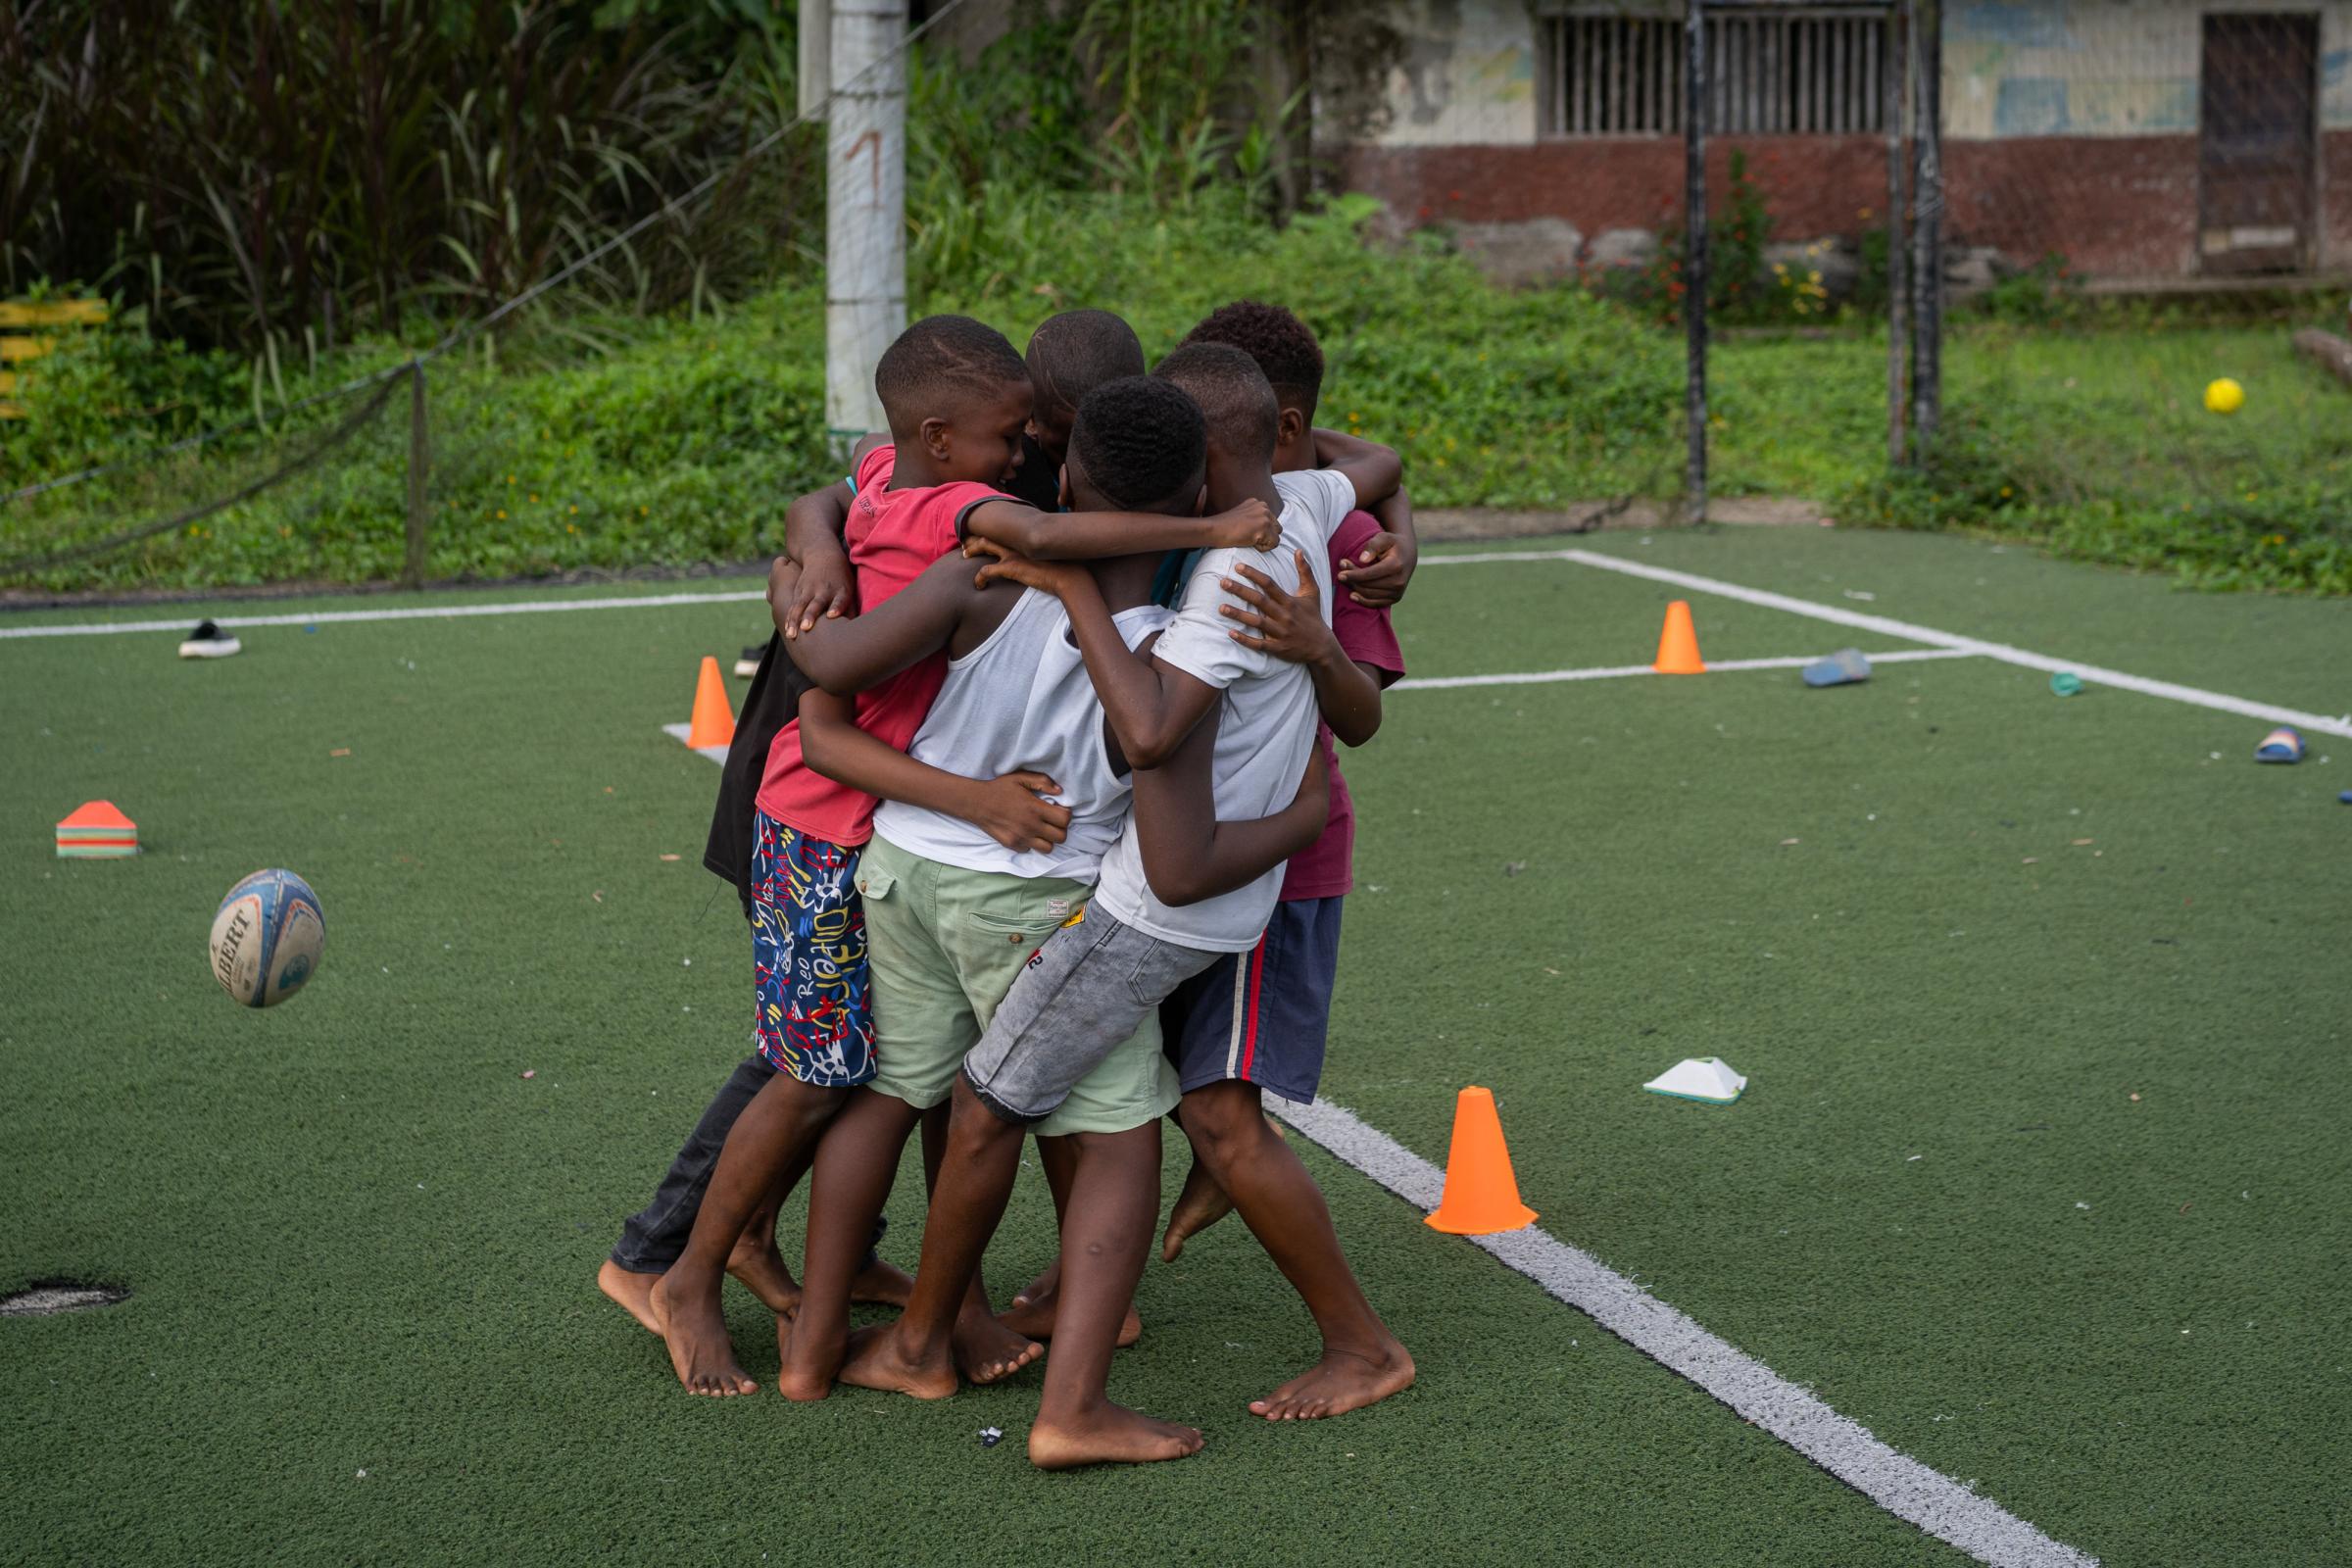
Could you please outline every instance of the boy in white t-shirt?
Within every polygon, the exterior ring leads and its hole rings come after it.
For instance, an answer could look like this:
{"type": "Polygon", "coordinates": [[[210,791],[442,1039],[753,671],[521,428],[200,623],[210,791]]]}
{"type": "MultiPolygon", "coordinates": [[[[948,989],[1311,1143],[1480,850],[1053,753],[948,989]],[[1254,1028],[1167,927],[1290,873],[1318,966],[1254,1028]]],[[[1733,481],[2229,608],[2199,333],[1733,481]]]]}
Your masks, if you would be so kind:
{"type": "MultiPolygon", "coordinates": [[[[950,1339],[955,1311],[1008,1198],[1024,1128],[1052,1114],[1078,1083],[1186,978],[1257,941],[1280,889],[1281,865],[1226,892],[1198,871],[1202,859],[1185,846],[1212,823],[1153,796],[1165,781],[1139,771],[1135,814],[1105,858],[1094,901],[1037,952],[962,1065],[913,1295],[901,1320],[854,1345],[844,1381],[925,1394],[953,1384],[950,1339]]],[[[1298,791],[1314,743],[1317,705],[1305,670],[1228,636],[1221,580],[1245,562],[1293,590],[1303,560],[1329,603],[1327,541],[1350,510],[1394,491],[1401,471],[1394,452],[1355,442],[1328,467],[1277,476],[1271,471],[1279,414],[1272,387],[1250,357],[1225,345],[1198,345],[1172,353],[1155,373],[1189,394],[1204,416],[1208,442],[1207,504],[1251,496],[1280,508],[1281,540],[1275,551],[1207,551],[1188,574],[1179,615],[1147,659],[1130,650],[1090,578],[1008,558],[983,572],[1049,588],[1060,596],[1120,750],[1141,770],[1177,760],[1213,709],[1218,712],[1211,770],[1215,819],[1240,820],[1279,810],[1298,791]]],[[[1198,1450],[1199,1433],[1107,1405],[1084,1412],[1088,1451],[1080,1461],[1171,1459],[1198,1450]]],[[[1077,1306],[1064,1277],[1060,1312],[1077,1306]]]]}

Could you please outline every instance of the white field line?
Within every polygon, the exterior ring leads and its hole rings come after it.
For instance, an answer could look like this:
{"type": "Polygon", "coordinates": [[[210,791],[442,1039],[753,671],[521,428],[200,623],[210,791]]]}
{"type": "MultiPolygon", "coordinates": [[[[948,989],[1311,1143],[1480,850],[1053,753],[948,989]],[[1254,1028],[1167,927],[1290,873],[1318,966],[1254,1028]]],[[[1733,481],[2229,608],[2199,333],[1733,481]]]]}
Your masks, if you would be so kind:
{"type": "MultiPolygon", "coordinates": [[[[1968,1488],[1893,1449],[1876,1436],[1589,1255],[1532,1224],[1518,1231],[1466,1239],[1790,1446],[1886,1510],[1985,1563],[2004,1568],[2096,1568],[2097,1559],[2050,1538],[1968,1488]]],[[[1302,1106],[1268,1096],[1266,1106],[1326,1151],[1419,1209],[1436,1208],[1445,1179],[1436,1167],[1346,1109],[1319,1099],[1302,1106]]]]}
{"type": "MultiPolygon", "coordinates": [[[[1388,689],[1392,691],[1553,683],[1652,675],[1657,673],[1651,664],[1591,667],[1548,671],[1401,679],[1388,689]]],[[[1815,662],[1820,655],[1707,662],[1708,672],[1796,668],[1815,662]]],[[[1872,665],[1975,657],[1971,650],[1938,648],[1865,654],[1872,665]]]]}
{"type": "Polygon", "coordinates": [[[2062,659],[1873,614],[1849,611],[1699,575],[1659,567],[1577,548],[1551,552],[1498,552],[1423,558],[1423,564],[1560,561],[1665,583],[1836,624],[1971,654],[2044,672],[2070,671],[2089,683],[2352,739],[2352,714],[2338,716],[2304,711],[2062,659]]]}
{"type": "MultiPolygon", "coordinates": [[[[764,602],[764,590],[564,600],[552,600],[241,616],[211,616],[217,625],[226,629],[277,626],[307,626],[336,623],[460,618],[513,614],[657,608],[764,602]]],[[[175,619],[0,627],[0,639],[108,635],[146,632],[178,632],[182,634],[198,619],[208,618],[200,615],[175,619]]]]}

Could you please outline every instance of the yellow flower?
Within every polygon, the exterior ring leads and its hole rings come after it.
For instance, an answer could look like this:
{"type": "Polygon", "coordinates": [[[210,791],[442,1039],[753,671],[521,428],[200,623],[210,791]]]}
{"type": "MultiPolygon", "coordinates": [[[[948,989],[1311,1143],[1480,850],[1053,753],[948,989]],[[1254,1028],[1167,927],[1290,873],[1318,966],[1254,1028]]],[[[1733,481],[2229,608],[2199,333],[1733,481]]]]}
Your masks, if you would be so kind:
{"type": "Polygon", "coordinates": [[[578,512],[577,505],[573,505],[568,508],[568,514],[572,515],[576,515],[578,512]]]}
{"type": "Polygon", "coordinates": [[[649,510],[647,506],[641,505],[639,511],[641,516],[649,514],[649,510]]]}
{"type": "Polygon", "coordinates": [[[507,483],[511,486],[516,483],[516,476],[511,473],[507,477],[507,483]]]}
{"type": "Polygon", "coordinates": [[[505,520],[508,514],[504,509],[498,509],[495,514],[496,518],[500,520],[505,520]]]}

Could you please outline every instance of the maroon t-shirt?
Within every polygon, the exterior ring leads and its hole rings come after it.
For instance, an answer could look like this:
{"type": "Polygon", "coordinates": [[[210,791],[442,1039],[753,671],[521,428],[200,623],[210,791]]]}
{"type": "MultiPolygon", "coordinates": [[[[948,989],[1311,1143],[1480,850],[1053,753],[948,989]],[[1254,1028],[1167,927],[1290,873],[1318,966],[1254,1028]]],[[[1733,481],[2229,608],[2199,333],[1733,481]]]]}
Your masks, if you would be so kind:
{"type": "MultiPolygon", "coordinates": [[[[1343,653],[1349,660],[1376,667],[1383,689],[1404,674],[1402,656],[1388,608],[1373,609],[1354,602],[1337,577],[1342,560],[1356,558],[1366,543],[1381,529],[1369,513],[1351,512],[1329,541],[1333,586],[1332,626],[1343,653]]],[[[1317,743],[1330,768],[1331,800],[1327,826],[1319,840],[1289,862],[1280,900],[1292,902],[1342,896],[1351,891],[1354,819],[1351,797],[1340,770],[1334,739],[1327,726],[1318,726],[1317,743]]]]}

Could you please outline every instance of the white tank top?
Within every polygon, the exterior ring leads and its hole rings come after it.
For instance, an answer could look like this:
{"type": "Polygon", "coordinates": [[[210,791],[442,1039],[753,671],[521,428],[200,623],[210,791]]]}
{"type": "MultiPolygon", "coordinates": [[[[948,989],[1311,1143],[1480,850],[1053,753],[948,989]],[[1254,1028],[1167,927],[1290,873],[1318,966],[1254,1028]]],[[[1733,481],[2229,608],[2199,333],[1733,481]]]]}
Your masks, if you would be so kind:
{"type": "MultiPolygon", "coordinates": [[[[1126,775],[1113,775],[1105,746],[1103,712],[1058,598],[1026,589],[998,628],[977,648],[951,662],[941,689],[907,755],[941,770],[984,780],[1023,769],[1048,775],[1061,788],[1054,800],[1073,812],[1065,841],[1050,852],[1013,852],[962,819],[900,802],[883,802],[874,818],[874,831],[899,849],[951,865],[979,871],[1092,882],[1128,814],[1132,787],[1126,775]]],[[[1112,617],[1130,649],[1174,618],[1170,610],[1147,604],[1112,617]]]]}

